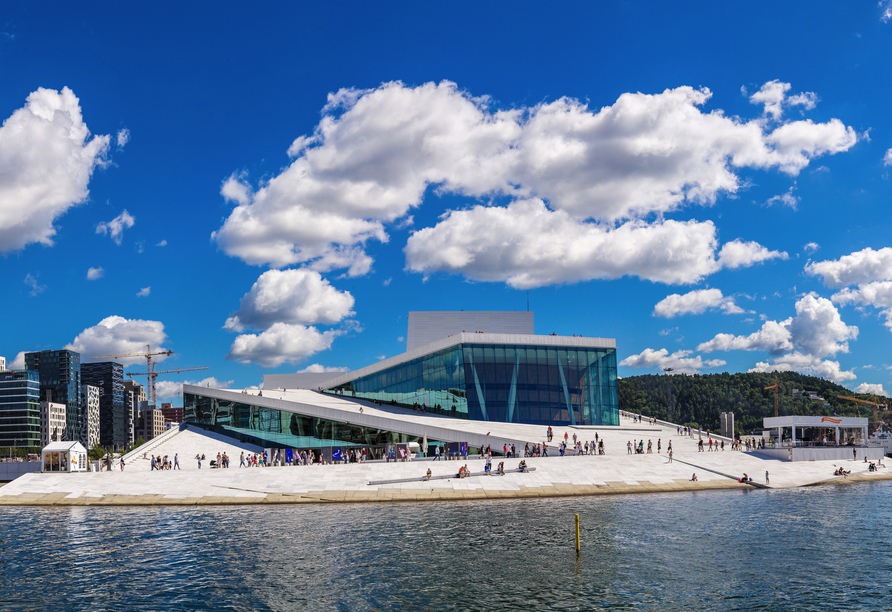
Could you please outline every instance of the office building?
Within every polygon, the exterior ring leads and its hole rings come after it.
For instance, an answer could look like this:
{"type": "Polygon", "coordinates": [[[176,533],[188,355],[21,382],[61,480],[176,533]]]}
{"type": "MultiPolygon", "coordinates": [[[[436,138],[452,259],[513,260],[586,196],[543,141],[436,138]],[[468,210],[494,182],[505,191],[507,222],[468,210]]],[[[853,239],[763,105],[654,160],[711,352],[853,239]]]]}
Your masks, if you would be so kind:
{"type": "Polygon", "coordinates": [[[88,449],[92,449],[100,440],[99,430],[100,391],[99,387],[88,385],[82,385],[81,404],[81,424],[79,441],[88,449]]]}
{"type": "Polygon", "coordinates": [[[5,370],[0,373],[0,447],[38,447],[40,443],[40,414],[39,397],[40,393],[39,374],[34,371],[23,370],[13,371],[5,370]]]}
{"type": "Polygon", "coordinates": [[[99,423],[100,443],[103,447],[119,449],[127,445],[129,437],[129,418],[128,413],[130,409],[125,402],[125,397],[123,373],[123,366],[115,362],[100,362],[82,365],[82,379],[84,383],[99,388],[100,398],[99,423]]]}
{"type": "Polygon", "coordinates": [[[66,407],[64,404],[52,402],[42,402],[39,404],[40,412],[40,444],[43,448],[52,442],[65,441],[66,433],[66,407]]]}
{"type": "Polygon", "coordinates": [[[25,365],[27,370],[39,372],[40,386],[40,401],[66,404],[66,440],[78,440],[80,425],[81,363],[81,357],[79,353],[69,350],[45,350],[25,353],[25,365]]]}

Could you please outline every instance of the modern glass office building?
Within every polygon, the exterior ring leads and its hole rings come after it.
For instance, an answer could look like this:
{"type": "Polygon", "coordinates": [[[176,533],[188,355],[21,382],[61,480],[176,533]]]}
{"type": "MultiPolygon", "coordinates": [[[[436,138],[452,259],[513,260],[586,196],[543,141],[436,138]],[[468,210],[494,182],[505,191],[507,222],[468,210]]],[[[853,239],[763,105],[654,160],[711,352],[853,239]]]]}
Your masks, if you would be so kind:
{"type": "Polygon", "coordinates": [[[40,385],[38,372],[25,370],[16,371],[0,371],[0,446],[40,447],[40,412],[39,401],[40,385]]]}
{"type": "MultiPolygon", "coordinates": [[[[526,336],[527,343],[476,343],[472,339],[345,381],[339,381],[326,391],[406,407],[424,406],[425,411],[473,420],[552,425],[619,425],[615,348],[591,346],[569,346],[532,344],[533,336],[526,336]]],[[[459,334],[463,339],[475,334],[459,334]]]]}
{"type": "Polygon", "coordinates": [[[99,362],[81,365],[83,384],[98,387],[100,391],[99,416],[99,427],[100,445],[107,447],[122,448],[129,442],[129,411],[125,401],[125,395],[123,373],[123,366],[115,362],[99,362]]]}
{"type": "Polygon", "coordinates": [[[45,350],[25,354],[25,369],[39,372],[40,401],[66,404],[66,440],[78,440],[80,433],[81,412],[80,408],[81,382],[81,357],[79,353],[69,350],[45,350]]]}

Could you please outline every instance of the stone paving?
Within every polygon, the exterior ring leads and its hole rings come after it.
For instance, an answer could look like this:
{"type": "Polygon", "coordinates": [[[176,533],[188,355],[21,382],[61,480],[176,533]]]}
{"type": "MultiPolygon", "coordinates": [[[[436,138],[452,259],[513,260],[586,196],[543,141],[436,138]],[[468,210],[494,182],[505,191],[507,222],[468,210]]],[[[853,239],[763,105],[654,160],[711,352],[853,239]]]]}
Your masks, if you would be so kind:
{"type": "MultiPolygon", "coordinates": [[[[757,483],[764,484],[764,471],[770,471],[770,488],[797,487],[821,483],[892,478],[892,472],[882,468],[878,474],[867,474],[867,464],[851,461],[781,462],[738,451],[698,452],[694,439],[676,435],[673,428],[641,426],[625,419],[619,428],[555,428],[555,439],[573,431],[593,440],[595,431],[604,438],[608,455],[527,458],[528,465],[537,469],[527,474],[509,473],[504,476],[479,476],[426,481],[422,478],[429,467],[434,475],[454,474],[465,462],[473,472],[483,471],[482,459],[462,461],[426,461],[238,469],[238,454],[232,454],[234,468],[197,470],[193,460],[182,461],[183,470],[145,473],[145,469],[92,473],[68,474],[28,474],[0,488],[0,505],[40,504],[55,505],[300,503],[310,502],[408,501],[489,498],[507,498],[679,491],[725,488],[752,488],[730,477],[748,473],[757,483]],[[653,454],[627,455],[625,442],[641,438],[653,440],[653,454]],[[838,464],[853,472],[847,480],[832,475],[838,464]],[[403,483],[370,485],[370,481],[409,479],[403,483]],[[674,460],[670,465],[665,446],[672,439],[674,460]],[[662,439],[664,452],[656,453],[656,439],[662,439]],[[691,482],[692,473],[697,473],[698,482],[691,482]]],[[[164,444],[172,444],[183,434],[184,455],[206,444],[205,455],[223,450],[221,439],[202,439],[202,433],[188,428],[164,444]]],[[[504,460],[507,468],[516,468],[519,460],[494,457],[494,467],[504,460]]]]}

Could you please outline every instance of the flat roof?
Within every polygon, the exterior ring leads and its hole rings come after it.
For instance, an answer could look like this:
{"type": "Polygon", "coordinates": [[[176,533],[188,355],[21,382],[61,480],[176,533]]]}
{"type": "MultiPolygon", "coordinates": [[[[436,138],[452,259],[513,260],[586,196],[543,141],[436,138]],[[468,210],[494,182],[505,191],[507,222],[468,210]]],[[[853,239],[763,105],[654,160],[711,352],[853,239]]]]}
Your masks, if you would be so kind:
{"type": "Polygon", "coordinates": [[[868,427],[868,418],[848,417],[804,416],[783,416],[781,417],[767,417],[763,418],[764,427],[769,428],[774,428],[787,426],[826,427],[868,427]]]}
{"type": "Polygon", "coordinates": [[[470,333],[465,332],[455,334],[413,349],[401,354],[329,380],[323,387],[328,389],[418,358],[460,344],[494,344],[574,348],[597,348],[616,349],[616,340],[612,338],[597,338],[573,336],[493,333],[470,333]]]}

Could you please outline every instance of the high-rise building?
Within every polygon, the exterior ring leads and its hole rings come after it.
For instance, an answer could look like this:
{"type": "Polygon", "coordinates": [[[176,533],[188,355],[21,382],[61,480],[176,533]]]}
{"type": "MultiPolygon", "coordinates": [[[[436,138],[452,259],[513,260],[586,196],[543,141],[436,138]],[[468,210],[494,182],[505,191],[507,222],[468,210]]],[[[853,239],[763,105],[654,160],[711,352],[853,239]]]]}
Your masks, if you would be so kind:
{"type": "Polygon", "coordinates": [[[66,407],[64,404],[52,402],[42,402],[39,404],[40,410],[40,444],[42,448],[53,442],[62,441],[65,436],[66,422],[66,407]]]}
{"type": "Polygon", "coordinates": [[[137,438],[141,438],[145,441],[148,441],[164,432],[164,418],[160,410],[147,408],[140,412],[140,416],[137,422],[137,427],[136,432],[137,438]]]}
{"type": "Polygon", "coordinates": [[[100,388],[99,426],[100,432],[100,444],[105,447],[123,448],[128,442],[129,430],[128,406],[126,406],[123,373],[123,366],[115,362],[99,362],[82,365],[81,371],[83,383],[100,388]]]}
{"type": "Polygon", "coordinates": [[[44,350],[44,351],[25,353],[25,365],[27,370],[39,372],[40,394],[39,401],[66,404],[66,440],[77,440],[79,435],[80,412],[81,374],[81,359],[79,353],[69,350],[44,350]]]}
{"type": "Polygon", "coordinates": [[[137,423],[141,411],[146,402],[146,391],[144,386],[131,379],[124,381],[125,397],[125,403],[128,409],[128,421],[129,442],[134,442],[139,436],[136,432],[137,423]]]}
{"type": "Polygon", "coordinates": [[[5,371],[6,371],[6,358],[1,356],[0,357],[0,372],[5,371]]]}
{"type": "Polygon", "coordinates": [[[100,388],[90,385],[82,385],[81,405],[82,413],[79,441],[87,448],[90,449],[100,441],[99,426],[100,396],[100,388]]]}
{"type": "Polygon", "coordinates": [[[39,373],[25,370],[13,371],[0,371],[0,446],[35,447],[40,446],[39,373]]]}

